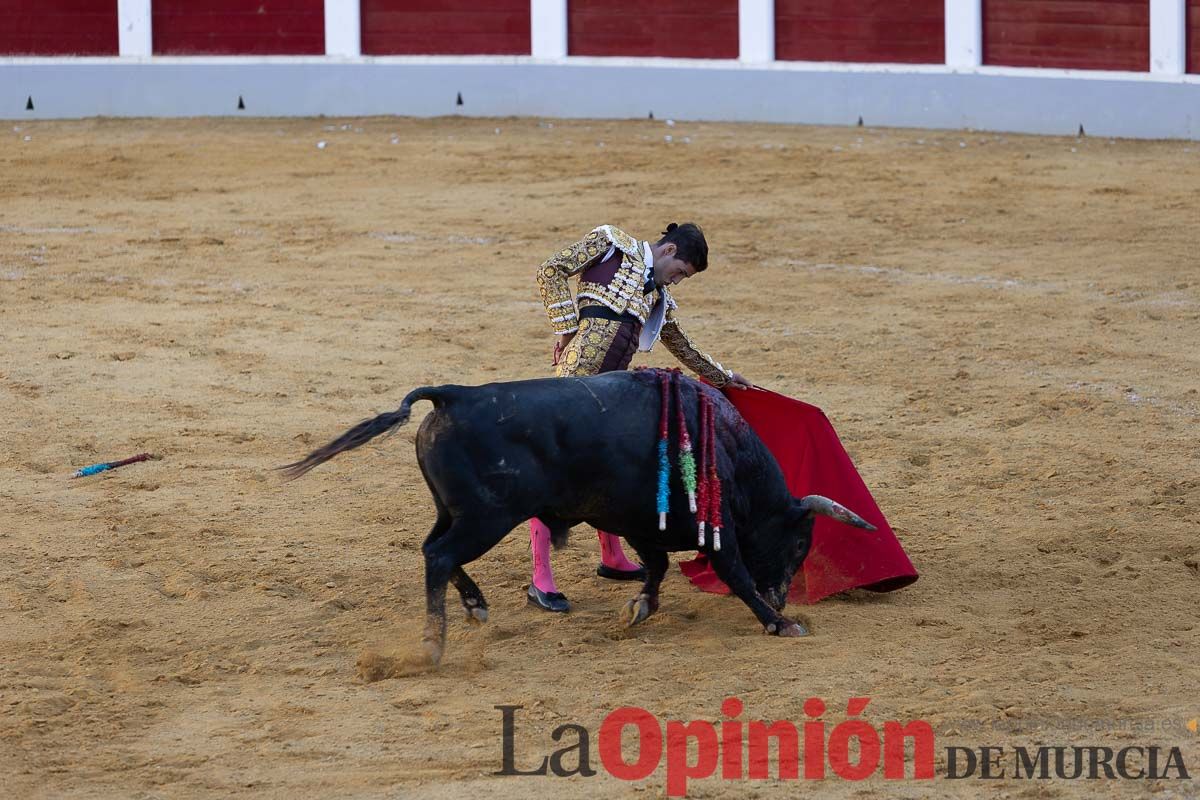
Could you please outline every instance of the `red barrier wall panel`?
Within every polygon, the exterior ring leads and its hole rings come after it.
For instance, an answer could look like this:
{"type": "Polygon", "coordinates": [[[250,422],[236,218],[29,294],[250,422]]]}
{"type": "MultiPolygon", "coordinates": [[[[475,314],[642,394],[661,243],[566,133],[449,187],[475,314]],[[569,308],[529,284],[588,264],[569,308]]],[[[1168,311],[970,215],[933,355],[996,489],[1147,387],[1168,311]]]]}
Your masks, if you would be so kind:
{"type": "Polygon", "coordinates": [[[530,0],[361,0],[362,52],[368,55],[440,54],[445,55],[527,55],[531,53],[530,0]]]}
{"type": "Polygon", "coordinates": [[[738,0],[568,0],[568,54],[573,55],[737,59],[738,53],[738,0]]]}
{"type": "Polygon", "coordinates": [[[324,34],[324,0],[152,0],[152,31],[153,53],[161,55],[323,55],[325,51],[324,34]]]}
{"type": "Polygon", "coordinates": [[[984,63],[990,65],[1145,71],[1149,70],[1149,0],[984,0],[984,63]]]}
{"type": "Polygon", "coordinates": [[[1187,23],[1187,49],[1188,55],[1186,70],[1191,73],[1200,73],[1200,0],[1189,0],[1187,23]]]}
{"type": "Polygon", "coordinates": [[[776,59],[783,60],[940,64],[945,62],[944,0],[775,0],[776,59]]]}
{"type": "Polygon", "coordinates": [[[48,56],[59,55],[117,55],[119,51],[117,5],[116,0],[4,0],[0,9],[0,54],[48,56]]]}

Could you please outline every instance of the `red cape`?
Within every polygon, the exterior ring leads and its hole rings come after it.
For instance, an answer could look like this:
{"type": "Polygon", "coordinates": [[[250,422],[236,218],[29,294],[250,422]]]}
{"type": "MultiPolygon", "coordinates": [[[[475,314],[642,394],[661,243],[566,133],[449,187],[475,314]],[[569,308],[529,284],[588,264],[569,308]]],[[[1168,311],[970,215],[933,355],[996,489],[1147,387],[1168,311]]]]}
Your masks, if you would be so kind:
{"type": "MultiPolygon", "coordinates": [[[[848,507],[879,529],[874,532],[860,530],[820,515],[815,520],[812,545],[801,571],[795,576],[789,594],[789,602],[811,604],[832,594],[858,587],[880,592],[896,590],[914,582],[918,575],[842,445],[829,420],[819,408],[758,387],[750,390],[725,390],[725,397],[734,405],[774,455],[784,473],[790,492],[797,497],[812,494],[824,495],[848,507]]],[[[681,571],[701,590],[728,595],[730,589],[717,577],[703,554],[693,560],[680,563],[681,571]]]]}

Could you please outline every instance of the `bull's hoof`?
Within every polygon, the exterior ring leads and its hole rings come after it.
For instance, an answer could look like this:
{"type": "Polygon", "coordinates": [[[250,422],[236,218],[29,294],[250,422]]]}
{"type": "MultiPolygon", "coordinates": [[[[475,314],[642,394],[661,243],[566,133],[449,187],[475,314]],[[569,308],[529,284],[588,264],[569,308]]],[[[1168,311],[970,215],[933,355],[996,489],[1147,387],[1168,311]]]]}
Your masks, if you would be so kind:
{"type": "Polygon", "coordinates": [[[481,625],[487,622],[488,616],[488,610],[478,597],[468,597],[463,600],[466,616],[466,621],[471,624],[477,626],[481,625]]]}
{"type": "Polygon", "coordinates": [[[657,608],[657,603],[653,601],[649,595],[643,593],[628,601],[622,610],[621,617],[627,626],[632,626],[640,623],[652,615],[657,608]]]}
{"type": "Polygon", "coordinates": [[[422,644],[426,659],[429,664],[435,666],[439,664],[443,653],[443,648],[441,643],[428,639],[423,639],[422,644]]]}
{"type": "Polygon", "coordinates": [[[799,638],[809,636],[810,632],[804,624],[784,619],[781,619],[781,624],[772,623],[766,626],[765,632],[772,635],[789,638],[799,638]]]}

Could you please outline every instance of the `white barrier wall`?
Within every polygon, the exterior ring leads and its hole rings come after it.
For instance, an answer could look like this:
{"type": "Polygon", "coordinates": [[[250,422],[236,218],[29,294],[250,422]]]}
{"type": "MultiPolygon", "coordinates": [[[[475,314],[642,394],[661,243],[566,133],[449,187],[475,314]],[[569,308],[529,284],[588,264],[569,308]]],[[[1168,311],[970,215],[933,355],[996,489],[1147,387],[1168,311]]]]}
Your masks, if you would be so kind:
{"type": "Polygon", "coordinates": [[[0,58],[0,117],[10,119],[147,116],[257,115],[268,116],[462,115],[588,118],[644,118],[649,114],[677,119],[834,124],[955,128],[1052,134],[1087,134],[1124,137],[1200,139],[1200,75],[1186,75],[1186,0],[1151,0],[1151,67],[1146,73],[982,67],[982,0],[946,0],[945,65],[846,64],[774,61],[773,3],[768,0],[741,0],[738,24],[739,60],[568,57],[568,0],[530,0],[530,56],[361,56],[359,0],[325,0],[326,57],[153,57],[150,0],[118,0],[121,56],[100,58],[0,58]]]}

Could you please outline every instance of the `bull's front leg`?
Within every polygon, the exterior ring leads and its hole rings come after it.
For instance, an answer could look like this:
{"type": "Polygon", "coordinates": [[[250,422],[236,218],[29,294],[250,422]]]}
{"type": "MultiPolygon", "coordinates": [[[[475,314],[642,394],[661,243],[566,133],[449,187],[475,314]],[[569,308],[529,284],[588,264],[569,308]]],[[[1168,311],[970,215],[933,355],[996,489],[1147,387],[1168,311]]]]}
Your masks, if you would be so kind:
{"type": "Polygon", "coordinates": [[[804,625],[784,617],[767,603],[756,590],[754,583],[739,553],[733,531],[726,529],[722,537],[724,547],[718,551],[706,551],[717,574],[729,587],[733,593],[747,605],[759,620],[768,634],[787,637],[805,637],[810,633],[804,625]]]}
{"type": "Polygon", "coordinates": [[[642,622],[659,609],[659,588],[669,568],[669,559],[665,552],[648,548],[635,541],[628,540],[646,569],[646,580],[639,594],[628,602],[622,610],[621,617],[628,627],[642,622]]]}

